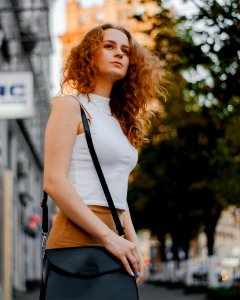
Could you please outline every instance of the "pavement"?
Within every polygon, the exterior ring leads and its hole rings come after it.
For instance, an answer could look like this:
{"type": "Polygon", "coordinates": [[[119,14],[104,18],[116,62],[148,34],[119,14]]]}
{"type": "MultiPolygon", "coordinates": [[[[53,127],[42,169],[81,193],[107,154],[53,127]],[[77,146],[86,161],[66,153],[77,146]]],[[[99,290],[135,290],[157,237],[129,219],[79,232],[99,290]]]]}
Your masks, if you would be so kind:
{"type": "Polygon", "coordinates": [[[177,288],[171,289],[162,286],[158,286],[150,284],[143,284],[139,286],[139,292],[140,300],[206,300],[206,296],[203,294],[185,294],[183,289],[175,289],[177,288]]]}
{"type": "Polygon", "coordinates": [[[39,291],[37,288],[36,290],[29,292],[26,293],[20,296],[14,298],[14,300],[16,299],[17,300],[39,300],[39,291]]]}
{"type": "MultiPolygon", "coordinates": [[[[161,286],[157,286],[150,284],[149,284],[144,283],[139,286],[139,290],[140,300],[206,300],[205,295],[203,294],[184,294],[184,291],[181,289],[169,289],[161,286]]],[[[39,290],[35,290],[19,297],[15,298],[17,300],[38,300],[39,294],[39,290]]]]}

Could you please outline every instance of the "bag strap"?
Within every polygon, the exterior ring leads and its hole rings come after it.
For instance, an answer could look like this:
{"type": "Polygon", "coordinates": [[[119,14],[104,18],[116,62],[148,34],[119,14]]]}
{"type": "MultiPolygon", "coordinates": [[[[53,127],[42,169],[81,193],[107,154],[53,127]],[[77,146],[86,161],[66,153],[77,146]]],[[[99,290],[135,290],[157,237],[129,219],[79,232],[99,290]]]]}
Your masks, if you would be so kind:
{"type": "Polygon", "coordinates": [[[119,218],[111,195],[107,184],[103,173],[97,156],[94,147],[87,118],[84,110],[80,104],[82,120],[86,138],[90,153],[96,170],[101,184],[108,203],[111,212],[119,235],[124,236],[125,234],[119,218]]]}
{"type": "MultiPolygon", "coordinates": [[[[103,173],[97,156],[94,147],[87,118],[84,110],[80,103],[80,108],[82,119],[84,129],[85,133],[86,139],[92,159],[99,178],[101,184],[105,195],[114,221],[119,235],[124,236],[125,234],[119,218],[111,195],[107,184],[103,173]]],[[[47,245],[48,225],[48,205],[47,207],[48,194],[44,191],[43,195],[43,199],[41,203],[41,206],[43,210],[42,213],[42,236],[43,234],[42,245],[43,249],[45,249],[47,245]]]]}

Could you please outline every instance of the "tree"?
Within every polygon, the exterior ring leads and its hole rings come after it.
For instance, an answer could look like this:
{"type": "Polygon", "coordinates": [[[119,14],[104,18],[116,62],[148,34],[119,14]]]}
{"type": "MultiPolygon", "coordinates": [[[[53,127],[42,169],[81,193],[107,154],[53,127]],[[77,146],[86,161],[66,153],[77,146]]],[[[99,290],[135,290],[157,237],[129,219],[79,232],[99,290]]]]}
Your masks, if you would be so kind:
{"type": "Polygon", "coordinates": [[[192,18],[180,17],[174,19],[171,9],[164,8],[163,1],[158,1],[163,8],[153,20],[153,28],[148,34],[155,35],[156,51],[164,64],[167,77],[171,83],[166,87],[169,91],[168,102],[162,103],[166,114],[164,119],[155,118],[153,130],[149,134],[151,142],[141,151],[138,168],[133,176],[133,183],[130,189],[130,197],[138,200],[134,203],[139,215],[142,211],[144,215],[144,226],[149,225],[156,233],[162,242],[166,232],[170,232],[173,238],[176,258],[179,246],[185,247],[187,253],[189,239],[203,227],[208,237],[208,245],[209,255],[214,254],[214,232],[222,210],[231,203],[239,204],[239,132],[238,128],[239,120],[239,106],[240,100],[238,91],[240,82],[239,53],[240,46],[239,5],[238,0],[228,1],[222,4],[215,0],[208,1],[204,0],[188,1],[196,4],[197,11],[192,18]]]}

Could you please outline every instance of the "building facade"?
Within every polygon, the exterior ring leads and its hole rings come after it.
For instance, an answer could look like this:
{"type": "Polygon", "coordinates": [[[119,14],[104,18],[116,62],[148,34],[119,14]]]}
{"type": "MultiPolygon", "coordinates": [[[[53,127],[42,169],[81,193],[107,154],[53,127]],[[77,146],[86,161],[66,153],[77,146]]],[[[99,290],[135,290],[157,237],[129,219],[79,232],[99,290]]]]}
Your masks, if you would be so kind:
{"type": "Polygon", "coordinates": [[[104,23],[114,23],[119,24],[127,28],[142,45],[150,47],[153,45],[152,37],[143,33],[151,28],[152,24],[150,19],[160,10],[155,0],[105,0],[101,6],[86,7],[81,7],[80,3],[76,0],[68,0],[66,4],[66,31],[60,38],[62,45],[62,57],[65,58],[71,48],[82,39],[85,33],[94,27],[104,23]]]}
{"type": "Polygon", "coordinates": [[[40,227],[41,215],[40,201],[42,196],[43,156],[43,138],[47,119],[49,115],[50,92],[49,77],[49,58],[51,50],[48,21],[48,12],[50,1],[46,0],[1,0],[0,5],[0,299],[9,300],[39,282],[41,277],[41,231],[40,227]],[[32,108],[28,113],[24,106],[27,98],[32,108]],[[17,111],[22,108],[21,116],[17,111]],[[27,74],[26,80],[23,78],[27,74]]]}

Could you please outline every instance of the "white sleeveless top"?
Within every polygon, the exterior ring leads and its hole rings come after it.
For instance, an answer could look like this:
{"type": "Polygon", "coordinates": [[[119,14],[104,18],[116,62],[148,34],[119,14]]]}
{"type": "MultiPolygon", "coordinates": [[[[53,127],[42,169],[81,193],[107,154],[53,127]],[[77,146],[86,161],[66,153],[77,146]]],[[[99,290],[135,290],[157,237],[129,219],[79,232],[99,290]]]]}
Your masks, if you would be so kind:
{"type": "MultiPolygon", "coordinates": [[[[126,209],[127,192],[129,175],[137,163],[138,155],[137,150],[131,145],[123,132],[117,119],[111,115],[110,104],[110,99],[94,94],[89,94],[90,102],[86,95],[75,96],[91,117],[91,122],[90,127],[93,143],[103,172],[111,194],[116,208],[124,210],[126,209]]],[[[77,192],[83,199],[86,204],[91,205],[108,206],[108,204],[97,174],[86,142],[85,133],[76,136],[76,140],[73,149],[68,177],[77,192]]]]}

